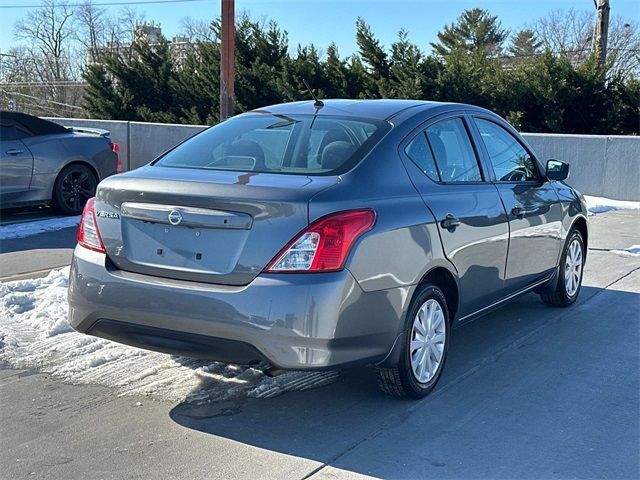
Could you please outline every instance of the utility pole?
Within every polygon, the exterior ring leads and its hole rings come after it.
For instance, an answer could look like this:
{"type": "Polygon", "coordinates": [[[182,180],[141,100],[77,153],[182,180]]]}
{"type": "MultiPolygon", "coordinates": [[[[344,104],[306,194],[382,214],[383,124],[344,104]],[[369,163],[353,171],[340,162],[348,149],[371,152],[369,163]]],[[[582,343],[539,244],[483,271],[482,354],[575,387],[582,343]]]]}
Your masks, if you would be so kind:
{"type": "Polygon", "coordinates": [[[235,0],[221,0],[221,43],[220,47],[221,51],[220,78],[220,121],[224,120],[232,116],[234,111],[234,85],[235,67],[234,63],[235,53],[235,25],[234,6],[235,0]]]}
{"type": "Polygon", "coordinates": [[[596,8],[596,21],[593,39],[593,48],[600,66],[606,64],[608,33],[610,9],[609,0],[594,0],[596,8]]]}

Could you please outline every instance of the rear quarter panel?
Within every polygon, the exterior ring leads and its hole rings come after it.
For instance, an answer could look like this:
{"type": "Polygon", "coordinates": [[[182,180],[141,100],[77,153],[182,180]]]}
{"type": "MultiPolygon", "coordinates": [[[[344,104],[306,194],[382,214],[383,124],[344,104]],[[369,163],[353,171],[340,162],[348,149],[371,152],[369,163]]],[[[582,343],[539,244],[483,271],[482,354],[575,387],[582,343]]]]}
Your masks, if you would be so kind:
{"type": "Polygon", "coordinates": [[[341,177],[340,183],[318,194],[311,199],[309,206],[310,221],[333,212],[361,208],[373,208],[376,213],[376,222],[373,229],[363,235],[352,248],[346,265],[364,292],[387,291],[396,313],[395,321],[402,319],[407,309],[416,286],[430,270],[441,265],[455,275],[455,270],[444,256],[435,220],[411,182],[397,152],[397,145],[405,130],[393,131],[355,168],[341,177]],[[391,296],[400,295],[401,299],[392,301],[391,296]]]}
{"type": "Polygon", "coordinates": [[[116,173],[117,163],[117,155],[111,151],[108,137],[103,137],[92,135],[70,134],[43,135],[26,139],[25,142],[34,155],[34,167],[31,191],[38,191],[38,197],[44,200],[51,199],[54,184],[56,177],[65,166],[75,162],[85,163],[92,167],[98,177],[98,181],[116,173]]]}

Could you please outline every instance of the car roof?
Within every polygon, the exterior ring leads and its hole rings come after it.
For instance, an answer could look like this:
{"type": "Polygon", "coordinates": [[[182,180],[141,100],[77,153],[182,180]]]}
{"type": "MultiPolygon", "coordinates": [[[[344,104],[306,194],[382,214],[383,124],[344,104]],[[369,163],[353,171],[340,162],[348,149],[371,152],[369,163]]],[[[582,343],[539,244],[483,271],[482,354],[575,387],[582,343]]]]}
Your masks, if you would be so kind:
{"type": "Polygon", "coordinates": [[[30,131],[33,135],[43,135],[63,133],[69,133],[68,129],[56,123],[33,116],[25,113],[13,111],[6,111],[2,110],[0,113],[0,120],[18,122],[30,131]]]}
{"type": "Polygon", "coordinates": [[[453,103],[437,102],[417,100],[393,99],[322,99],[324,106],[317,110],[312,100],[278,104],[260,108],[252,111],[259,112],[288,115],[305,114],[331,115],[361,117],[382,120],[387,120],[410,108],[423,107],[421,111],[428,109],[450,105],[459,108],[464,105],[453,103]]]}

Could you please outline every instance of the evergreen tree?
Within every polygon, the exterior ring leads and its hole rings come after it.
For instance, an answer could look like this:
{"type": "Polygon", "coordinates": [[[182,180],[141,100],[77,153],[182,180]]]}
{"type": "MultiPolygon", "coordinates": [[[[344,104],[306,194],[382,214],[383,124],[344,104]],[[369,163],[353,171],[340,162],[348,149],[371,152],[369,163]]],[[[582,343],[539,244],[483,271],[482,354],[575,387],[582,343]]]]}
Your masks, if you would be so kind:
{"type": "MultiPolygon", "coordinates": [[[[286,33],[274,23],[255,22],[245,15],[236,20],[236,113],[286,101],[310,99],[302,79],[307,80],[320,98],[370,98],[393,97],[472,103],[495,111],[526,132],[549,132],[639,134],[640,83],[637,79],[610,74],[611,63],[601,67],[592,57],[576,66],[565,57],[558,57],[549,52],[538,54],[539,43],[531,31],[524,30],[514,35],[507,51],[518,60],[494,59],[506,35],[499,22],[485,11],[476,9],[464,13],[458,21],[441,32],[435,54],[425,56],[403,30],[389,49],[385,49],[364,20],[358,19],[355,30],[359,53],[343,59],[333,43],[322,58],[315,45],[300,45],[291,54],[286,33]]],[[[88,66],[83,75],[86,81],[85,105],[89,115],[96,118],[210,124],[219,119],[220,43],[196,42],[192,51],[178,64],[172,59],[168,43],[163,39],[158,45],[137,41],[125,55],[105,55],[101,63],[88,66]]],[[[214,39],[220,40],[220,20],[211,24],[214,39]]]]}
{"type": "Polygon", "coordinates": [[[409,41],[407,32],[404,30],[400,30],[397,41],[392,44],[391,49],[390,67],[391,85],[391,96],[398,98],[416,99],[421,98],[423,89],[423,73],[420,68],[420,64],[422,60],[422,54],[417,46],[409,41]]]}
{"type": "Polygon", "coordinates": [[[359,55],[367,67],[368,77],[365,84],[365,94],[367,97],[380,98],[384,98],[388,96],[389,92],[389,87],[390,67],[387,54],[377,38],[374,35],[369,25],[365,23],[362,18],[358,18],[356,25],[356,38],[359,49],[359,55]]]}
{"type": "Polygon", "coordinates": [[[114,84],[109,75],[107,68],[102,64],[93,64],[88,66],[84,74],[84,78],[87,84],[84,95],[84,106],[91,118],[104,119],[125,120],[126,118],[123,113],[123,107],[121,103],[121,98],[115,90],[114,84]]]}
{"type": "Polygon", "coordinates": [[[195,50],[188,53],[181,66],[176,73],[176,106],[180,111],[180,121],[189,124],[212,124],[219,120],[220,50],[216,43],[198,42],[195,50]]]}
{"type": "Polygon", "coordinates": [[[348,85],[348,72],[349,70],[344,60],[340,59],[335,43],[331,43],[328,48],[325,62],[324,63],[324,74],[327,81],[325,92],[328,98],[345,98],[349,96],[347,93],[348,85]]]}
{"type": "Polygon", "coordinates": [[[542,42],[537,39],[534,31],[529,29],[519,30],[511,39],[507,50],[508,54],[515,57],[530,57],[540,52],[542,42]]]}
{"type": "Polygon", "coordinates": [[[444,30],[438,33],[438,42],[431,44],[436,54],[445,57],[457,50],[472,52],[482,50],[488,56],[498,56],[502,49],[502,45],[508,35],[508,31],[502,27],[501,23],[496,16],[492,16],[487,10],[475,8],[463,12],[457,20],[449,26],[445,26],[444,30]]]}

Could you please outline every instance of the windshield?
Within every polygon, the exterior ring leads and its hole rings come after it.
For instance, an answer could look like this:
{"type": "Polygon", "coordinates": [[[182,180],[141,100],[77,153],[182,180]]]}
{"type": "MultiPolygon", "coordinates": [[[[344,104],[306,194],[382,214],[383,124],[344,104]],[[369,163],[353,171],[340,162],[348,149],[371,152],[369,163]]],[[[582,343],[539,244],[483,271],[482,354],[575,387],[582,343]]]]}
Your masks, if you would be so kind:
{"type": "Polygon", "coordinates": [[[347,171],[366,155],[390,128],[388,123],[369,119],[307,115],[275,115],[267,113],[251,113],[232,118],[206,130],[172,150],[155,162],[157,166],[200,169],[311,174],[338,174],[347,171]]]}

